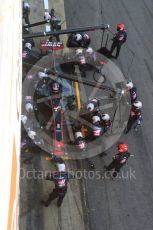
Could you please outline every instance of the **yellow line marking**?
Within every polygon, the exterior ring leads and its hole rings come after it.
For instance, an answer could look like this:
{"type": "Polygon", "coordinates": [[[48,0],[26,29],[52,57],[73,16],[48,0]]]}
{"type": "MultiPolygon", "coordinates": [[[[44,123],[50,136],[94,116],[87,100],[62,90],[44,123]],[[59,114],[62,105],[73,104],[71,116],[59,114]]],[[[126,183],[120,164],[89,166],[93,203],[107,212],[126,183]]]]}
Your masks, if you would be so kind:
{"type": "Polygon", "coordinates": [[[78,111],[80,111],[81,107],[81,102],[80,97],[79,86],[78,82],[75,82],[75,87],[77,99],[77,103],[78,111]]]}
{"type": "MultiPolygon", "coordinates": [[[[62,156],[60,157],[64,160],[66,160],[71,159],[67,156],[62,156]]],[[[53,161],[53,158],[51,157],[46,157],[45,160],[48,161],[53,161]]]]}
{"type": "MultiPolygon", "coordinates": [[[[79,92],[79,83],[77,82],[75,82],[75,86],[77,99],[77,103],[78,111],[80,111],[81,107],[80,90],[79,92]]],[[[81,131],[84,137],[85,136],[89,133],[88,132],[87,128],[83,127],[85,126],[83,125],[82,124],[81,131]]]]}

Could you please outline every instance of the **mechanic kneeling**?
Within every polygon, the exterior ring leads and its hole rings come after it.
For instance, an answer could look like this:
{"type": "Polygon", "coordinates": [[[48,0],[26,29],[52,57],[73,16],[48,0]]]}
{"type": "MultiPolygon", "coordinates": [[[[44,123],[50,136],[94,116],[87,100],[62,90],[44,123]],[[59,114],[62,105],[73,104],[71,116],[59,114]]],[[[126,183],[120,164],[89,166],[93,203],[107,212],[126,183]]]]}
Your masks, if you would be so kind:
{"type": "Polygon", "coordinates": [[[53,81],[51,84],[51,94],[58,94],[62,93],[62,85],[56,81],[53,81]]]}
{"type": "Polygon", "coordinates": [[[90,100],[86,107],[88,111],[92,114],[94,114],[96,111],[97,113],[97,111],[99,108],[100,102],[99,104],[99,99],[95,98],[94,98],[90,100]]]}
{"type": "Polygon", "coordinates": [[[93,115],[92,118],[92,126],[93,124],[92,128],[92,132],[93,138],[94,138],[98,137],[102,135],[104,131],[103,132],[103,127],[101,125],[101,121],[100,116],[96,115],[93,115]]]}
{"type": "Polygon", "coordinates": [[[70,34],[70,35],[67,42],[67,47],[70,48],[76,47],[77,49],[77,47],[88,48],[88,47],[90,44],[91,40],[88,34],[84,33],[77,33],[75,34],[70,34]]]}
{"type": "Polygon", "coordinates": [[[101,124],[103,128],[103,132],[105,132],[110,128],[111,124],[111,122],[109,114],[102,114],[101,117],[101,124]]]}
{"type": "Polygon", "coordinates": [[[77,145],[79,149],[83,151],[86,150],[87,147],[85,139],[83,134],[82,133],[82,127],[80,122],[75,122],[73,125],[73,131],[75,140],[73,144],[77,145]]]}

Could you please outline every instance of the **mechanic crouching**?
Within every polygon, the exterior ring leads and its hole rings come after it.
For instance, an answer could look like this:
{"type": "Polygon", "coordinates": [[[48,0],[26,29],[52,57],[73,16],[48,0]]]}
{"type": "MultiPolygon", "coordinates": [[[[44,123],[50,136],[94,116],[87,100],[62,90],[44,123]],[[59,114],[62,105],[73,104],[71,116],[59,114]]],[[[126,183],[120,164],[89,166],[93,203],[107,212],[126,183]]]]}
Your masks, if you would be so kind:
{"type": "Polygon", "coordinates": [[[72,127],[74,136],[74,140],[73,144],[75,144],[81,151],[85,151],[87,147],[87,146],[84,136],[82,132],[82,126],[80,122],[78,120],[76,123],[75,121],[72,127]]]}
{"type": "Polygon", "coordinates": [[[100,117],[101,117],[101,125],[103,129],[103,133],[104,133],[110,128],[111,124],[111,122],[109,114],[104,114],[102,113],[100,117]]]}
{"type": "Polygon", "coordinates": [[[97,68],[96,66],[100,63],[97,62],[97,58],[95,53],[91,47],[90,47],[85,50],[81,49],[77,49],[76,52],[76,64],[78,64],[80,72],[82,77],[86,77],[86,71],[97,71],[99,74],[100,72],[97,68]]]}
{"type": "Polygon", "coordinates": [[[97,111],[92,117],[92,124],[93,126],[92,131],[94,139],[96,137],[98,137],[102,135],[110,128],[111,124],[110,118],[109,114],[105,114],[100,111],[97,111]]]}
{"type": "Polygon", "coordinates": [[[80,47],[84,48],[88,48],[88,47],[90,44],[91,40],[88,34],[84,33],[72,33],[74,34],[70,34],[67,42],[67,47],[70,48],[76,48],[80,47]]]}
{"type": "Polygon", "coordinates": [[[78,147],[79,149],[83,151],[84,150],[86,149],[86,142],[81,131],[76,131],[75,134],[75,143],[78,147]]]}
{"type": "MultiPolygon", "coordinates": [[[[23,47],[22,54],[23,64],[26,64],[24,63],[31,65],[35,64],[40,58],[42,56],[37,52],[32,50],[33,44],[34,43],[30,43],[29,41],[25,43],[23,47]]],[[[30,65],[29,68],[31,67],[30,65]]]]}
{"type": "MultiPolygon", "coordinates": [[[[99,66],[99,64],[102,64],[102,60],[101,63],[99,62],[95,51],[90,47],[89,47],[83,52],[85,53],[86,63],[86,70],[91,71],[95,71],[99,73],[100,73],[99,69],[96,67],[99,66]]],[[[103,64],[104,66],[104,61],[103,64]]]]}
{"type": "Polygon", "coordinates": [[[50,86],[51,94],[53,95],[57,95],[62,93],[62,86],[59,82],[55,81],[52,81],[51,85],[50,86]]]}
{"type": "Polygon", "coordinates": [[[94,98],[92,99],[88,102],[88,103],[86,107],[87,109],[91,114],[97,112],[97,111],[99,108],[100,102],[99,104],[99,99],[95,98],[94,98]]]}
{"type": "Polygon", "coordinates": [[[77,49],[76,52],[76,63],[78,64],[81,75],[83,78],[86,77],[87,65],[86,58],[83,52],[83,49],[77,49]]]}
{"type": "Polygon", "coordinates": [[[95,138],[101,136],[103,132],[101,124],[101,120],[99,116],[95,115],[93,116],[92,117],[92,126],[93,124],[92,128],[92,132],[93,138],[95,138]]]}

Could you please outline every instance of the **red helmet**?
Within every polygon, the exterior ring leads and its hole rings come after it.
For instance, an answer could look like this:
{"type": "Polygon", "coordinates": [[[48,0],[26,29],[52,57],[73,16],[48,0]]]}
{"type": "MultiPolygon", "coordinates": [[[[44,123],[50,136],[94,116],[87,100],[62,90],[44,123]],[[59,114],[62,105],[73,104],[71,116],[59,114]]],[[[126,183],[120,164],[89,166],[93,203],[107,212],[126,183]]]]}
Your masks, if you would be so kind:
{"type": "Polygon", "coordinates": [[[120,143],[119,145],[118,143],[118,150],[120,153],[124,153],[128,151],[128,145],[124,143],[120,143]]]}
{"type": "Polygon", "coordinates": [[[121,31],[125,30],[125,25],[121,23],[119,23],[118,25],[117,23],[116,29],[117,27],[117,31],[121,31]]]}

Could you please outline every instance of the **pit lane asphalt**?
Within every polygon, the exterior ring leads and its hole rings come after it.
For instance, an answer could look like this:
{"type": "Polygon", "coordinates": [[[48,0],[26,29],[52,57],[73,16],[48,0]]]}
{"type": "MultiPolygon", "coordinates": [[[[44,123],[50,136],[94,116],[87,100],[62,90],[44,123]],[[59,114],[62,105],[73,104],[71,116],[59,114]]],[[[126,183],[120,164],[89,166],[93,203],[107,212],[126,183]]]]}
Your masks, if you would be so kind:
{"type": "MultiPolygon", "coordinates": [[[[75,229],[84,230],[85,226],[82,197],[81,195],[82,191],[81,180],[70,180],[69,185],[68,192],[64,200],[61,208],[58,208],[55,201],[47,208],[42,205],[40,201],[43,199],[47,199],[48,195],[54,187],[54,184],[48,181],[44,180],[44,177],[39,177],[39,173],[44,173],[48,170],[55,170],[54,165],[49,161],[45,158],[49,155],[44,156],[43,151],[40,151],[40,155],[37,150],[35,155],[32,151],[32,153],[23,154],[23,158],[21,157],[21,163],[20,168],[21,172],[20,177],[20,191],[19,230],[28,230],[43,229],[48,230],[50,229],[57,230],[61,229],[66,230],[70,230],[75,229]],[[24,164],[23,162],[24,158],[29,158],[33,156],[31,164],[24,164]]],[[[44,13],[43,0],[33,0],[29,1],[31,5],[30,22],[41,21],[43,17],[44,13]]],[[[49,10],[51,7],[55,7],[56,12],[63,15],[63,9],[64,9],[62,1],[54,2],[49,0],[49,10]]],[[[79,170],[75,162],[66,162],[66,167],[74,171],[79,170]]],[[[25,96],[24,93],[25,87],[22,88],[23,98],[27,95],[34,95],[30,93],[34,87],[31,85],[27,90],[25,96]]],[[[31,123],[29,127],[38,129],[37,123],[33,122],[33,119],[30,119],[31,123]]],[[[39,31],[44,30],[44,27],[39,27],[34,29],[33,31],[39,31]]],[[[39,39],[35,39],[36,47],[34,48],[38,49],[39,45],[39,39]]],[[[36,72],[42,67],[36,65],[36,72]]],[[[24,99],[23,101],[22,108],[22,113],[24,109],[24,99]]],[[[25,80],[23,84],[26,82],[25,80]]]]}
{"type": "MultiPolygon", "coordinates": [[[[152,120],[153,114],[153,69],[152,65],[153,59],[153,55],[152,51],[153,43],[152,37],[153,31],[153,2],[150,0],[133,0],[135,1],[113,0],[65,0],[66,19],[68,28],[72,27],[97,25],[101,23],[106,23],[110,24],[112,29],[119,22],[125,23],[128,35],[126,47],[122,47],[120,57],[114,61],[121,69],[126,76],[133,56],[127,47],[131,49],[135,55],[134,62],[126,79],[132,79],[138,89],[139,98],[143,103],[143,118],[142,127],[136,133],[133,129],[128,135],[123,134],[121,140],[129,143],[129,150],[133,156],[129,160],[128,164],[124,168],[124,177],[130,170],[134,171],[135,178],[119,179],[114,180],[104,179],[99,180],[93,179],[89,179],[85,180],[88,209],[90,230],[138,230],[142,229],[149,230],[153,230],[153,220],[152,216],[153,210],[153,182],[152,178],[153,162],[153,140],[152,136],[153,124],[152,120]]],[[[107,156],[101,158],[97,157],[92,159],[95,164],[97,170],[102,170],[104,165],[109,163],[113,154],[116,153],[116,145],[107,151],[107,156]]],[[[95,49],[100,43],[99,32],[93,33],[91,33],[92,41],[92,45],[95,49]]],[[[84,165],[87,170],[88,168],[86,161],[84,165]]]]}

